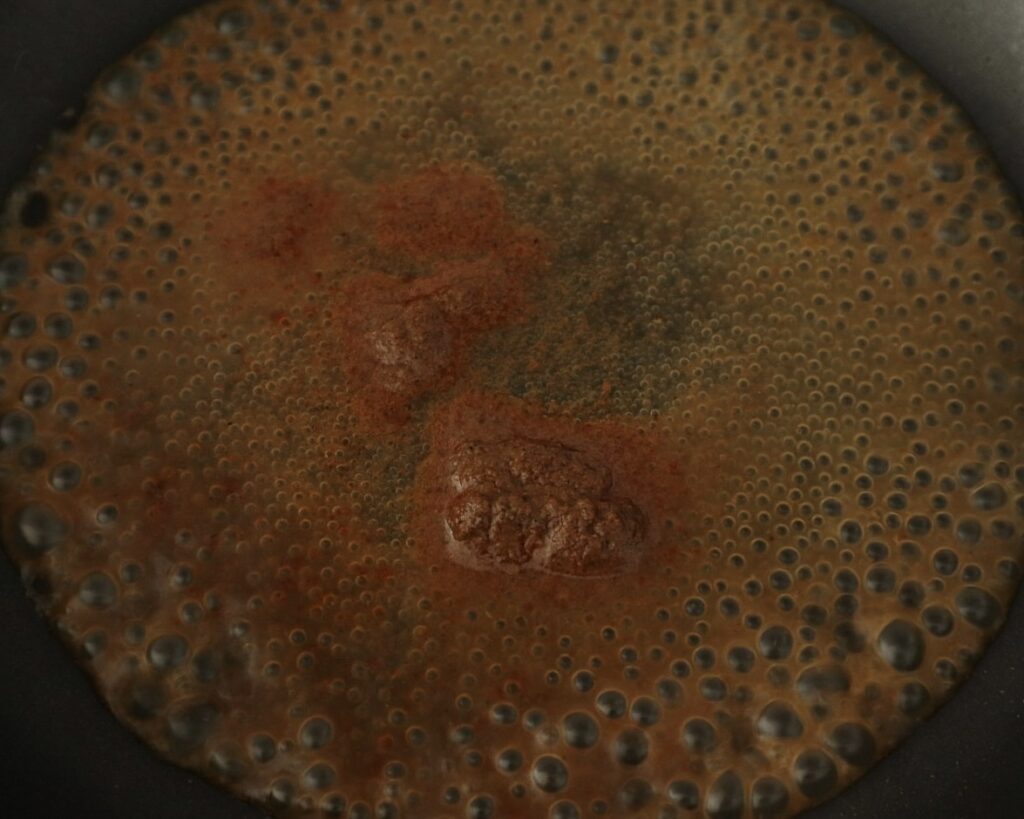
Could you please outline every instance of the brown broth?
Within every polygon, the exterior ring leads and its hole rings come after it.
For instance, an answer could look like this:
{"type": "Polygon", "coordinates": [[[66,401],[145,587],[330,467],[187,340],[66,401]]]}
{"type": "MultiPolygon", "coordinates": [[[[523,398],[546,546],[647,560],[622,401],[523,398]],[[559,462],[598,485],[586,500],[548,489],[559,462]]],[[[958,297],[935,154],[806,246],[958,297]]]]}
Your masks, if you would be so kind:
{"type": "Polygon", "coordinates": [[[8,202],[0,234],[3,310],[0,474],[5,547],[118,718],[162,754],[278,815],[441,817],[787,816],[832,796],[892,748],[956,689],[999,626],[1020,577],[1023,228],[1018,204],[962,112],[896,51],[857,21],[821,2],[411,3],[253,2],[214,2],[176,22],[102,76],[75,131],[59,135],[8,202]],[[46,224],[21,225],[17,217],[29,195],[50,202],[46,224]]]}

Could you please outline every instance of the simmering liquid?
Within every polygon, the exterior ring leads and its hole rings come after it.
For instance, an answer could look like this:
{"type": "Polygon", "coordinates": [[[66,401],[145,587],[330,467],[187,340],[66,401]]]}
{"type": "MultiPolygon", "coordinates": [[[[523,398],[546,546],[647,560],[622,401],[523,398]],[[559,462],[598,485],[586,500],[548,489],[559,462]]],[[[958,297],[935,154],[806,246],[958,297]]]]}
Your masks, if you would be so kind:
{"type": "Polygon", "coordinates": [[[956,688],[999,626],[1021,573],[1024,226],[1015,198],[960,110],[897,51],[853,18],[812,0],[350,2],[214,2],[172,24],[101,77],[77,126],[59,134],[8,201],[0,234],[3,541],[32,594],[83,663],[115,714],[160,753],[280,816],[383,818],[783,817],[834,795],[892,748],[956,688]]]}

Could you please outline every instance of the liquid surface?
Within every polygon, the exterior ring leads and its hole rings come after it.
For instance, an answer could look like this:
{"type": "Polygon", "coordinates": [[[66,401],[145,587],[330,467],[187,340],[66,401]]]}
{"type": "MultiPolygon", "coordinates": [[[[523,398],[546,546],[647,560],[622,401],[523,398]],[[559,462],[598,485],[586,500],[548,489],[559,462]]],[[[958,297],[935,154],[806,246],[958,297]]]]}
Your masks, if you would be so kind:
{"type": "Polygon", "coordinates": [[[101,77],[80,122],[55,141],[7,203],[0,234],[3,538],[31,593],[87,668],[115,714],[161,753],[283,817],[788,817],[839,792],[948,698],[998,628],[1020,577],[1023,462],[1020,452],[1024,227],[1016,200],[959,110],[895,50],[853,19],[819,2],[252,2],[213,3],[173,24],[101,77]]]}

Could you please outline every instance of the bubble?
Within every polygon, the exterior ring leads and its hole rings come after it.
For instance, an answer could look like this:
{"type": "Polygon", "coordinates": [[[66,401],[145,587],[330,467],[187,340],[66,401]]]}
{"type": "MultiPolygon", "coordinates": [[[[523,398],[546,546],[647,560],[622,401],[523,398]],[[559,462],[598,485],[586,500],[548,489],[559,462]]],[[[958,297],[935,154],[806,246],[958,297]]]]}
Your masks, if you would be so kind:
{"type": "Polygon", "coordinates": [[[829,756],[820,750],[812,749],[803,752],[797,756],[792,765],[792,774],[794,781],[801,792],[806,796],[813,798],[820,798],[831,791],[837,784],[838,777],[835,765],[829,756]]]}
{"type": "Polygon", "coordinates": [[[129,66],[123,64],[114,67],[105,74],[101,81],[101,86],[104,92],[109,98],[118,103],[129,103],[138,96],[141,85],[141,79],[138,73],[129,66]]]}
{"type": "Polygon", "coordinates": [[[853,545],[859,543],[863,536],[863,530],[861,525],[858,521],[848,520],[842,523],[839,530],[839,537],[844,544],[853,545]]]}
{"type": "Polygon", "coordinates": [[[829,26],[831,31],[840,38],[847,39],[855,37],[862,32],[862,25],[859,21],[847,14],[833,14],[829,20],[829,26]]]}
{"type": "Polygon", "coordinates": [[[591,690],[594,685],[594,679],[592,673],[582,670],[573,674],[572,681],[573,687],[581,693],[585,693],[591,690]]]}
{"type": "Polygon", "coordinates": [[[66,285],[79,284],[85,280],[86,274],[86,268],[82,261],[73,255],[65,254],[54,258],[48,263],[47,271],[52,278],[59,283],[66,285]]]}
{"type": "MultiPolygon", "coordinates": [[[[275,780],[271,783],[269,791],[270,801],[282,807],[286,807],[290,806],[294,798],[295,788],[294,784],[289,780],[283,777],[275,780]]],[[[369,811],[365,815],[369,817],[369,811]]]]}
{"type": "Polygon", "coordinates": [[[794,644],[791,632],[784,626],[775,625],[768,627],[761,632],[758,639],[758,646],[761,653],[766,659],[775,660],[782,660],[787,658],[791,652],[794,644]]]}
{"type": "Polygon", "coordinates": [[[696,783],[690,780],[674,780],[669,785],[666,792],[669,799],[677,806],[685,810],[696,810],[700,804],[700,793],[699,788],[696,783]]]}
{"type": "Polygon", "coordinates": [[[719,677],[710,675],[706,675],[700,679],[698,686],[700,693],[706,700],[713,701],[722,701],[727,695],[728,691],[726,683],[719,677]]]}
{"type": "Polygon", "coordinates": [[[874,566],[865,574],[865,586],[867,590],[877,594],[886,594],[891,592],[895,589],[896,581],[896,576],[894,572],[887,567],[881,566],[874,566]]]}
{"type": "Polygon", "coordinates": [[[22,339],[31,337],[36,332],[37,326],[37,321],[34,315],[24,312],[15,312],[6,322],[6,335],[15,339],[22,339]]]}
{"type": "Polygon", "coordinates": [[[248,765],[240,756],[234,746],[228,745],[222,745],[213,751],[209,760],[210,766],[216,775],[229,782],[236,782],[245,776],[248,770],[248,765]]]}
{"type": "Polygon", "coordinates": [[[56,339],[63,339],[67,338],[71,335],[74,326],[70,317],[62,313],[52,313],[47,315],[44,321],[44,332],[50,337],[56,339]]]}
{"type": "Polygon", "coordinates": [[[964,170],[962,164],[955,162],[936,162],[932,164],[932,173],[935,178],[942,182],[956,182],[963,178],[964,170]]]}
{"type": "Polygon", "coordinates": [[[219,711],[213,704],[205,702],[181,703],[173,706],[167,715],[167,725],[170,736],[177,747],[184,751],[196,749],[205,743],[212,734],[220,717],[219,711]]]}
{"type": "Polygon", "coordinates": [[[2,254],[0,258],[0,291],[12,289],[24,281],[28,273],[28,262],[25,256],[21,254],[2,254]]]}
{"type": "Polygon", "coordinates": [[[807,668],[798,675],[796,682],[796,687],[799,694],[806,700],[815,700],[833,694],[849,690],[850,684],[849,674],[843,667],[833,664],[825,664],[807,668]]]}
{"type": "Polygon", "coordinates": [[[705,809],[709,817],[713,819],[739,819],[743,815],[745,804],[743,781],[732,771],[726,771],[717,777],[712,783],[707,792],[705,799],[705,809]]]}
{"type": "Polygon", "coordinates": [[[516,723],[519,717],[517,708],[508,703],[499,703],[492,707],[491,712],[491,718],[494,723],[500,725],[511,725],[516,723]]]}
{"type": "MultiPolygon", "coordinates": [[[[123,698],[126,711],[133,719],[144,721],[152,719],[160,714],[166,703],[167,699],[166,693],[160,685],[153,681],[141,679],[137,679],[130,684],[123,698]]],[[[178,725],[178,720],[187,720],[189,715],[183,712],[187,709],[180,709],[175,715],[175,722],[170,724],[171,736],[176,736],[177,732],[186,730],[188,725],[178,725]]]]}
{"type": "Polygon", "coordinates": [[[53,396],[53,384],[48,378],[37,376],[26,381],[22,389],[21,398],[22,403],[30,409],[36,410],[46,406],[51,400],[53,396]]]}
{"type": "Polygon", "coordinates": [[[782,701],[775,701],[765,706],[759,714],[756,724],[757,730],[761,735],[777,739],[791,739],[800,737],[804,730],[803,722],[790,705],[782,701]]]}
{"type": "Polygon", "coordinates": [[[633,778],[623,783],[618,792],[618,802],[626,811],[637,811],[648,805],[654,797],[654,790],[650,783],[642,779],[633,778]]]}
{"type": "Polygon", "coordinates": [[[1006,504],[1007,500],[1007,495],[1001,484],[990,482],[974,490],[971,494],[971,503],[974,508],[980,511],[991,511],[1000,508],[1006,504]]]}
{"type": "Polygon", "coordinates": [[[939,637],[943,637],[947,635],[953,630],[954,624],[954,618],[953,614],[947,607],[940,605],[933,605],[925,608],[921,614],[921,621],[926,630],[932,634],[939,637]]]}
{"type": "Polygon", "coordinates": [[[789,793],[784,783],[775,777],[765,776],[756,780],[752,786],[750,796],[751,806],[754,816],[767,818],[784,815],[789,803],[789,793]]]}
{"type": "Polygon", "coordinates": [[[939,574],[946,576],[954,574],[959,564],[959,559],[956,553],[952,550],[943,548],[938,550],[933,554],[932,561],[932,565],[939,574]]]}
{"type": "Polygon", "coordinates": [[[271,761],[276,755],[277,744],[272,737],[266,734],[256,734],[250,738],[248,747],[250,756],[256,763],[265,763],[271,761]]]}
{"type": "MultiPolygon", "coordinates": [[[[865,636],[850,622],[844,622],[837,625],[833,630],[833,635],[838,645],[845,651],[851,654],[859,653],[864,650],[866,643],[865,636]]],[[[854,613],[852,609],[847,615],[854,613]]]]}
{"type": "Polygon", "coordinates": [[[0,417],[0,442],[6,447],[17,447],[29,443],[33,438],[36,432],[36,425],[31,415],[21,410],[13,410],[0,417]]]}
{"type": "Polygon", "coordinates": [[[545,723],[546,719],[545,713],[539,709],[530,709],[523,715],[523,724],[527,729],[532,731],[537,729],[545,723]]]}
{"type": "MultiPolygon", "coordinates": [[[[376,815],[385,819],[398,819],[399,815],[399,807],[394,802],[386,801],[384,802],[379,802],[376,807],[376,815]]],[[[493,807],[486,804],[483,800],[490,797],[479,797],[480,801],[473,804],[471,801],[470,810],[478,815],[490,816],[492,813],[487,812],[493,807]]]]}
{"type": "Polygon", "coordinates": [[[957,247],[961,246],[967,243],[970,238],[970,233],[965,223],[959,219],[947,219],[940,224],[937,230],[937,238],[941,241],[952,246],[957,247]]]}
{"type": "Polygon", "coordinates": [[[470,819],[492,819],[495,815],[495,803],[492,797],[485,795],[481,795],[475,797],[468,802],[466,816],[470,819]]]}
{"type": "Polygon", "coordinates": [[[869,766],[876,756],[876,744],[874,738],[868,729],[860,723],[848,722],[837,725],[830,733],[828,739],[828,746],[836,755],[849,764],[864,767],[869,766]]]}
{"type": "Polygon", "coordinates": [[[511,774],[517,771],[522,767],[524,760],[522,753],[514,748],[504,749],[498,756],[496,763],[498,768],[503,772],[511,774]]]}
{"type": "Polygon", "coordinates": [[[303,747],[312,750],[320,749],[330,744],[334,737],[334,730],[330,721],[323,717],[312,717],[303,723],[298,733],[298,740],[303,747]]]}
{"type": "Polygon", "coordinates": [[[899,671],[911,671],[919,668],[924,658],[925,644],[921,630],[908,621],[901,619],[894,619],[887,624],[878,635],[876,646],[879,654],[890,666],[899,671]]]}
{"type": "Polygon", "coordinates": [[[340,794],[332,793],[324,796],[320,802],[320,809],[323,815],[330,817],[343,817],[347,804],[345,797],[340,794]]]}
{"type": "Polygon", "coordinates": [[[626,714],[627,708],[627,701],[624,695],[619,691],[613,689],[609,689],[601,692],[596,699],[596,707],[600,713],[609,719],[617,719],[622,717],[626,714]]]}
{"type": "Polygon", "coordinates": [[[620,732],[615,738],[612,746],[614,758],[621,764],[631,766],[639,765],[646,760],[649,752],[649,741],[645,732],[636,728],[629,728],[620,732]]]}
{"type": "Polygon", "coordinates": [[[578,806],[573,802],[566,800],[560,800],[552,805],[548,815],[550,819],[581,819],[582,815],[578,806]]]}
{"type": "Polygon", "coordinates": [[[79,599],[88,606],[101,609],[110,607],[116,602],[118,590],[114,581],[106,572],[93,572],[84,577],[79,587],[79,599]]]}
{"type": "Polygon", "coordinates": [[[681,686],[674,680],[667,678],[661,678],[656,685],[656,691],[659,698],[666,704],[671,706],[680,702],[683,697],[683,691],[681,686]]]}
{"type": "Polygon", "coordinates": [[[538,788],[547,793],[556,793],[562,790],[568,785],[569,779],[568,769],[562,760],[552,755],[542,755],[535,760],[531,772],[531,779],[538,788]]]}
{"type": "Polygon", "coordinates": [[[735,671],[741,673],[747,673],[751,671],[755,665],[756,659],[754,652],[745,647],[731,647],[727,654],[727,660],[731,668],[735,671]]]}
{"type": "Polygon", "coordinates": [[[955,599],[956,607],[960,614],[967,623],[980,629],[990,629],[1002,618],[1002,609],[998,601],[988,592],[980,587],[968,586],[958,592],[955,599]]]}
{"type": "Polygon", "coordinates": [[[25,506],[17,513],[16,525],[19,541],[31,554],[38,555],[53,550],[63,544],[69,532],[67,524],[50,505],[43,503],[32,503],[25,506]]]}
{"type": "Polygon", "coordinates": [[[917,716],[926,711],[931,702],[931,696],[927,688],[917,682],[908,682],[901,688],[898,697],[898,707],[905,713],[911,716],[917,716]]]}
{"type": "Polygon", "coordinates": [[[39,372],[48,370],[53,367],[57,360],[58,356],[56,348],[52,345],[43,345],[26,351],[24,358],[24,362],[29,369],[39,372]]]}
{"type": "Polygon", "coordinates": [[[600,733],[596,721],[588,714],[584,712],[574,712],[567,715],[563,721],[563,735],[567,744],[575,748],[592,748],[598,741],[600,733]]]}
{"type": "Polygon", "coordinates": [[[162,635],[151,642],[147,649],[147,658],[149,662],[155,669],[163,671],[174,669],[183,664],[189,655],[189,646],[184,637],[176,634],[162,635]]]}
{"type": "Polygon", "coordinates": [[[691,598],[685,602],[684,607],[686,614],[692,617],[698,617],[704,614],[706,607],[703,600],[696,598],[691,598]]]}
{"type": "Polygon", "coordinates": [[[634,699],[630,707],[630,717],[633,721],[642,726],[651,726],[656,724],[659,720],[661,716],[661,708],[655,700],[646,696],[642,696],[634,699]]]}
{"type": "Polygon", "coordinates": [[[980,542],[982,534],[982,527],[979,520],[972,518],[963,518],[957,521],[955,533],[958,541],[965,544],[974,545],[980,542]]]}
{"type": "Polygon", "coordinates": [[[105,504],[96,510],[96,522],[101,525],[110,525],[117,521],[118,513],[116,506],[109,504],[105,504]]]}
{"type": "Polygon", "coordinates": [[[241,34],[251,25],[252,20],[249,14],[243,8],[229,8],[217,16],[216,23],[217,29],[221,34],[233,36],[241,34]]]}
{"type": "Polygon", "coordinates": [[[702,754],[710,752],[717,745],[717,733],[713,725],[703,718],[690,718],[684,725],[682,731],[682,742],[691,753],[702,754]]]}
{"type": "Polygon", "coordinates": [[[106,633],[101,630],[92,630],[82,639],[82,648],[87,657],[91,659],[95,658],[105,650],[109,641],[106,633]]]}

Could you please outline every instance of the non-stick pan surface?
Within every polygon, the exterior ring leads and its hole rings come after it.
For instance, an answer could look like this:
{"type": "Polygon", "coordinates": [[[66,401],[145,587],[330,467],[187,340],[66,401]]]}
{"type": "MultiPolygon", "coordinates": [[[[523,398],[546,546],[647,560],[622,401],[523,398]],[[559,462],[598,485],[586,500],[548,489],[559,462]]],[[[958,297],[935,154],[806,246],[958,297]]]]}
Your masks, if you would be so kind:
{"type": "MultiPolygon", "coordinates": [[[[66,817],[233,819],[260,816],[259,812],[187,772],[162,762],[114,720],[86,678],[23,593],[12,565],[0,555],[0,815],[23,819],[66,817]]],[[[913,734],[909,740],[849,789],[808,815],[817,819],[932,819],[936,817],[1016,817],[1024,815],[1024,778],[1020,773],[1024,750],[1024,606],[1017,600],[1002,631],[954,698],[913,734]]],[[[146,37],[157,25],[198,4],[195,0],[1,0],[0,5],[0,196],[22,173],[55,122],[70,121],[72,109],[99,70],[146,37]]],[[[844,4],[874,23],[958,98],[989,140],[1008,178],[1024,194],[1024,4],[1020,0],[849,0],[844,4]]]]}

